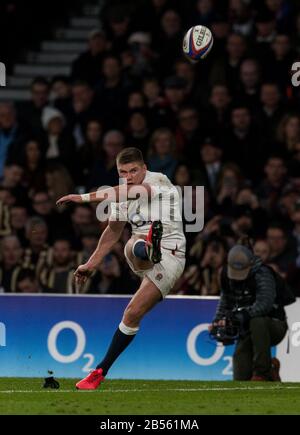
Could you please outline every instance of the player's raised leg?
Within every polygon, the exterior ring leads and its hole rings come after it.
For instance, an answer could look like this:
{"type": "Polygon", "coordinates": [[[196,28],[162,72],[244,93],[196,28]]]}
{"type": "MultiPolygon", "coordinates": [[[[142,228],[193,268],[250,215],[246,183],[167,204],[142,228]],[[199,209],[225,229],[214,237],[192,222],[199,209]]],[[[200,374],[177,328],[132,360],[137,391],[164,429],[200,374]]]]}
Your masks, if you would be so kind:
{"type": "Polygon", "coordinates": [[[142,237],[137,235],[133,236],[127,243],[125,248],[126,254],[127,259],[131,262],[136,270],[145,270],[154,266],[152,265],[160,262],[162,257],[161,250],[161,241],[163,233],[163,226],[161,221],[157,220],[152,222],[147,236],[142,237]]]}
{"type": "Polygon", "coordinates": [[[126,308],[121,322],[113,337],[109,348],[103,360],[97,365],[96,370],[92,371],[88,376],[76,384],[77,389],[91,390],[97,388],[104,379],[104,377],[114,362],[133,340],[139,329],[139,325],[145,314],[149,311],[161,300],[162,296],[160,291],[151,280],[145,277],[142,282],[140,287],[133,297],[126,308]]]}

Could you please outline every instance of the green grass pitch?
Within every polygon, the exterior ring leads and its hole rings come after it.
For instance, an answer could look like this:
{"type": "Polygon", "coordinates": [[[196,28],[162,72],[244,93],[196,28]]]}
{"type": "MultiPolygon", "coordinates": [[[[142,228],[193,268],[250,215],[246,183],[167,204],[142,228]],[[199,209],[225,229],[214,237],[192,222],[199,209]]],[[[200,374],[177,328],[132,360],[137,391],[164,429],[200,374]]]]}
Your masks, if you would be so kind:
{"type": "Polygon", "coordinates": [[[58,379],[60,383],[60,390],[42,389],[43,379],[31,378],[1,378],[0,383],[0,415],[15,414],[19,415],[58,414],[127,415],[158,415],[243,414],[300,414],[300,383],[237,382],[169,381],[113,380],[106,380],[97,391],[77,391],[74,386],[76,380],[64,379],[58,379]]]}

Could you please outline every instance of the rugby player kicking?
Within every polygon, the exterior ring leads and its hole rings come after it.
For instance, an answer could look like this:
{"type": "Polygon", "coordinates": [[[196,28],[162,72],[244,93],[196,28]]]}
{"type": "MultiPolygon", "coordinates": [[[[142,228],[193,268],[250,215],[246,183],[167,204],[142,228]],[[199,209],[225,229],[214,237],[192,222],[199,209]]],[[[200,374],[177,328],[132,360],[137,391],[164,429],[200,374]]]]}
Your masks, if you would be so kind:
{"type": "Polygon", "coordinates": [[[84,390],[96,389],[104,379],[108,371],[114,362],[130,343],[138,332],[140,323],[146,313],[168,294],[184,270],[186,241],[183,231],[180,198],[176,188],[165,175],[147,170],[142,154],[139,149],[130,147],[119,153],[116,160],[119,177],[126,180],[125,184],[91,193],[80,195],[71,194],[58,199],[57,204],[69,202],[100,202],[104,200],[111,202],[111,213],[108,224],[101,236],[96,249],[87,262],[79,266],[75,272],[75,279],[78,284],[82,284],[111,250],[113,246],[119,239],[126,223],[130,223],[132,227],[132,236],[126,244],[124,251],[127,262],[134,273],[141,277],[141,285],[132,298],[125,310],[120,324],[113,337],[105,357],[90,374],[76,384],[77,389],[84,390]],[[167,213],[168,218],[163,219],[163,226],[161,220],[167,213]]]}

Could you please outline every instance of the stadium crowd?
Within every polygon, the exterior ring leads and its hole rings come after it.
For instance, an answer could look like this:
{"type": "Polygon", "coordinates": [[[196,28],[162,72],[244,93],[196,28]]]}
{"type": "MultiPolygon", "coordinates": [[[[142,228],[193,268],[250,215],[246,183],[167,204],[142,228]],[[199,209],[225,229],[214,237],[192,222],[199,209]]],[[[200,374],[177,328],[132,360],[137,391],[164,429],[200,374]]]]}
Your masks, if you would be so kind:
{"type": "MultiPolygon", "coordinates": [[[[99,18],[100,30],[91,28],[87,50],[74,61],[71,75],[55,77],[50,83],[45,77],[32,78],[30,101],[16,103],[0,101],[0,234],[1,240],[0,287],[2,292],[77,292],[72,279],[74,270],[92,253],[106,224],[96,219],[96,207],[85,204],[56,208],[55,201],[67,193],[92,191],[103,185],[116,185],[119,181],[115,163],[116,154],[126,146],[135,146],[143,151],[149,170],[165,173],[179,187],[205,185],[205,227],[201,233],[187,233],[187,269],[173,291],[180,294],[205,295],[218,295],[220,287],[220,272],[229,248],[246,234],[253,240],[255,253],[284,277],[300,297],[300,88],[293,87],[291,81],[291,67],[300,57],[300,4],[291,0],[201,0],[186,2],[171,0],[120,1],[111,0],[106,2],[99,18]],[[206,59],[193,64],[182,56],[182,36],[189,27],[198,24],[209,26],[214,36],[214,47],[206,59]]],[[[134,293],[139,283],[125,262],[123,248],[130,234],[127,228],[119,242],[80,291],[88,293],[134,293]]]]}

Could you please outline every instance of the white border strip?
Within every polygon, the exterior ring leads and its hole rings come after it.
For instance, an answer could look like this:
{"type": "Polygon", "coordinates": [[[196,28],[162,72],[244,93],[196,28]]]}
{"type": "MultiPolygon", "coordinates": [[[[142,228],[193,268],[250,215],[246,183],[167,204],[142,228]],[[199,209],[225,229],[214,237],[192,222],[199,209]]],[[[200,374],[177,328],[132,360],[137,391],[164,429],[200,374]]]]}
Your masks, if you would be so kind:
{"type": "MultiPolygon", "coordinates": [[[[118,295],[114,294],[85,294],[78,294],[46,293],[5,293],[1,293],[0,298],[4,296],[5,297],[23,297],[21,296],[30,297],[41,297],[45,298],[52,297],[64,297],[69,299],[71,297],[80,298],[84,297],[85,298],[132,298],[134,294],[125,295],[123,294],[118,295]]],[[[214,300],[219,299],[219,296],[194,296],[174,295],[170,295],[165,297],[168,299],[183,299],[190,300],[188,299],[201,300],[214,300]]]]}

